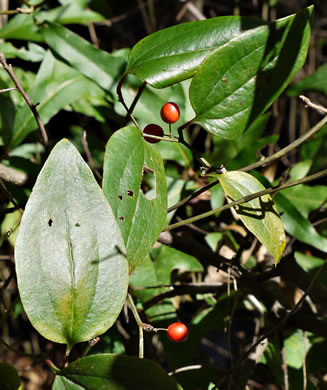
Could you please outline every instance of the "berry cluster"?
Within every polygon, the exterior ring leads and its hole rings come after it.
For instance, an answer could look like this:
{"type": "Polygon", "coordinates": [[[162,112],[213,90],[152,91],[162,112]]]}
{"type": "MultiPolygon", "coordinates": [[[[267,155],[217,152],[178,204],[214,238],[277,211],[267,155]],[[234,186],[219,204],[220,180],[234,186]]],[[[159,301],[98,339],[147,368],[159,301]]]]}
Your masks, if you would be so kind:
{"type": "MultiPolygon", "coordinates": [[[[169,124],[170,127],[173,123],[177,122],[180,116],[180,112],[179,108],[177,104],[172,102],[168,102],[162,106],[160,114],[163,121],[169,124]]],[[[154,124],[149,124],[143,129],[143,134],[146,134],[154,136],[162,137],[164,136],[164,132],[161,126],[154,124]]],[[[145,140],[150,143],[156,143],[160,142],[160,139],[153,138],[144,136],[145,140]]],[[[171,128],[170,131],[171,134],[171,128]]]]}

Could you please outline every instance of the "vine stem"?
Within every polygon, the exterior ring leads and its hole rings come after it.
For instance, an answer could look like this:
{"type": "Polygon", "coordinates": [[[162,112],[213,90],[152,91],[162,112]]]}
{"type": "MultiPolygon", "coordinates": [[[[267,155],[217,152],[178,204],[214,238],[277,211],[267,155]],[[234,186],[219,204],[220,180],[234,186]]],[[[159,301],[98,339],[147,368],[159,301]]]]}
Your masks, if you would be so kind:
{"type": "MultiPolygon", "coordinates": [[[[128,116],[129,116],[137,128],[139,128],[139,126],[136,120],[130,112],[130,108],[127,106],[123,97],[122,90],[122,86],[128,74],[129,73],[125,73],[121,78],[116,88],[116,90],[118,97],[118,101],[122,104],[126,111],[128,116]]],[[[133,102],[132,105],[133,107],[133,102]]],[[[143,89],[142,90],[143,92],[143,89]]]]}
{"type": "Polygon", "coordinates": [[[246,172],[262,166],[267,165],[280,158],[299,146],[301,144],[311,137],[321,129],[327,122],[327,115],[303,135],[284,148],[270,156],[264,159],[240,169],[238,170],[246,172]]]}
{"type": "MultiPolygon", "coordinates": [[[[258,161],[238,170],[245,172],[252,170],[256,168],[270,164],[288,153],[297,147],[318,132],[327,122],[327,115],[303,135],[286,147],[266,158],[258,161]]],[[[216,180],[202,187],[197,190],[192,194],[182,200],[169,208],[168,213],[182,206],[202,193],[213,187],[215,185],[220,181],[216,180]]],[[[304,100],[307,105],[315,109],[318,109],[323,112],[324,107],[320,106],[317,108],[317,105],[313,104],[309,99],[301,95],[301,99],[304,100]]],[[[181,137],[181,131],[187,123],[179,128],[179,133],[181,137]]]]}
{"type": "Polygon", "coordinates": [[[218,212],[221,212],[230,208],[249,201],[262,196],[280,191],[297,185],[306,183],[317,179],[323,177],[327,175],[327,168],[315,174],[283,184],[277,187],[273,187],[263,190],[257,192],[252,194],[247,195],[239,199],[226,204],[223,206],[209,211],[193,217],[187,219],[174,224],[169,225],[164,228],[163,231],[169,231],[176,228],[189,224],[208,217],[213,215],[218,212]]]}
{"type": "Polygon", "coordinates": [[[127,297],[127,301],[130,308],[133,314],[139,328],[139,358],[143,358],[144,356],[144,342],[143,327],[143,323],[138,313],[137,309],[135,305],[132,297],[130,293],[128,293],[127,297]]]}
{"type": "Polygon", "coordinates": [[[26,102],[32,112],[34,116],[39,129],[43,140],[43,143],[47,149],[48,145],[48,137],[43,123],[36,109],[36,105],[34,104],[21,85],[19,81],[14,73],[10,64],[7,64],[6,60],[3,54],[1,52],[0,55],[0,63],[7,72],[26,102]]]}

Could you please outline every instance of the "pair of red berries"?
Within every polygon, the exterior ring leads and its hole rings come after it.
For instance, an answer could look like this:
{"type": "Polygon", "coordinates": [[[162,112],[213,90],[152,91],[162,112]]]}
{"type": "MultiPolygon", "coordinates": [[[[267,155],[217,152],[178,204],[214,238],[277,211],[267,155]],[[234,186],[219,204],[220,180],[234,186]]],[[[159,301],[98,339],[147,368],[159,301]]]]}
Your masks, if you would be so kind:
{"type": "MultiPolygon", "coordinates": [[[[170,125],[174,123],[178,120],[180,116],[180,112],[179,108],[177,104],[172,102],[168,102],[163,105],[160,113],[162,120],[170,125]]],[[[161,126],[154,124],[149,124],[144,128],[143,133],[146,134],[152,135],[154,136],[163,137],[164,133],[164,132],[161,126]]],[[[145,140],[150,143],[156,143],[160,142],[160,139],[151,138],[144,136],[145,140]]]]}
{"type": "Polygon", "coordinates": [[[185,340],[187,338],[188,334],[188,328],[183,323],[177,322],[169,325],[167,331],[167,335],[170,340],[174,342],[181,342],[185,340]]]}

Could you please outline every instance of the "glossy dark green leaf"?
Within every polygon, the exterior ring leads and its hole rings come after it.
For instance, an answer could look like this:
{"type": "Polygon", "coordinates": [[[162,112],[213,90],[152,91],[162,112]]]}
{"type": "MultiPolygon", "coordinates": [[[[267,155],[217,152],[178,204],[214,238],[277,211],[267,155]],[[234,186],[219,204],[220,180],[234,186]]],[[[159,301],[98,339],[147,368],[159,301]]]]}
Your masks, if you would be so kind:
{"type": "Polygon", "coordinates": [[[15,258],[19,292],[25,310],[33,326],[45,337],[53,341],[67,344],[69,348],[76,343],[88,340],[106,331],[115,321],[125,300],[128,283],[128,266],[124,253],[124,244],[112,211],[92,173],[76,149],[68,140],[64,139],[55,146],[41,171],[25,208],[15,245],[15,258]]]}
{"type": "Polygon", "coordinates": [[[326,83],[327,75],[327,63],[317,68],[314,74],[312,74],[298,81],[287,90],[288,96],[297,96],[306,91],[315,91],[320,92],[327,95],[327,87],[326,83]]]}
{"type": "Polygon", "coordinates": [[[55,380],[53,390],[117,390],[178,390],[177,383],[155,362],[151,360],[128,356],[108,354],[89,356],[71,363],[68,367],[60,371],[55,380]]]}
{"type": "Polygon", "coordinates": [[[20,390],[21,388],[21,384],[19,376],[16,370],[13,366],[9,364],[4,362],[0,362],[0,388],[3,390],[20,390]]]}
{"type": "Polygon", "coordinates": [[[208,55],[215,51],[218,47],[223,45],[246,30],[256,27],[264,23],[258,20],[245,17],[233,16],[224,16],[206,20],[186,23],[171,27],[154,33],[143,39],[134,46],[130,54],[127,71],[146,81],[153,86],[157,88],[163,88],[186,79],[192,77],[200,64],[208,55]]]}
{"type": "MultiPolygon", "coordinates": [[[[249,231],[253,233],[256,237],[267,249],[273,256],[277,264],[280,260],[286,245],[286,238],[283,224],[273,200],[270,195],[265,195],[242,204],[235,208],[237,213],[242,221],[249,231]]],[[[239,171],[231,171],[217,176],[218,179],[225,193],[230,199],[235,200],[265,189],[263,185],[258,180],[248,173],[239,171]]]]}
{"type": "Polygon", "coordinates": [[[282,213],[282,220],[286,231],[291,235],[298,240],[314,247],[323,252],[327,253],[327,239],[318,233],[308,220],[301,214],[291,201],[284,196],[283,193],[277,193],[274,198],[279,211],[282,213]]]}
{"type": "Polygon", "coordinates": [[[159,153],[154,146],[146,142],[141,133],[137,128],[131,126],[118,130],[110,139],[106,148],[104,163],[103,184],[103,191],[112,208],[122,233],[127,250],[127,256],[131,273],[148,253],[157,239],[165,223],[167,212],[167,190],[165,174],[163,163],[159,153]],[[150,190],[151,185],[153,190],[150,190]]]}
{"type": "Polygon", "coordinates": [[[310,39],[313,6],[296,14],[276,21],[268,25],[258,27],[240,34],[219,48],[212,54],[206,58],[198,69],[192,81],[190,89],[190,99],[196,115],[195,122],[201,125],[210,132],[227,139],[234,139],[239,137],[242,133],[259,115],[265,111],[282,92],[304,63],[310,39]]]}
{"type": "Polygon", "coordinates": [[[45,22],[41,30],[44,38],[46,42],[52,50],[58,54],[80,72],[97,83],[106,90],[110,90],[115,79],[122,73],[125,62],[124,58],[115,56],[97,48],[83,38],[64,27],[51,22],[45,22]]]}
{"type": "MultiPolygon", "coordinates": [[[[58,60],[48,51],[42,63],[32,88],[28,93],[34,104],[39,103],[37,107],[38,112],[44,124],[45,124],[59,111],[85,94],[89,94],[96,86],[92,81],[87,79],[79,72],[62,62],[58,60]]],[[[25,102],[17,110],[12,137],[8,146],[12,148],[20,143],[28,134],[37,129],[37,125],[33,114],[25,102]]]]}

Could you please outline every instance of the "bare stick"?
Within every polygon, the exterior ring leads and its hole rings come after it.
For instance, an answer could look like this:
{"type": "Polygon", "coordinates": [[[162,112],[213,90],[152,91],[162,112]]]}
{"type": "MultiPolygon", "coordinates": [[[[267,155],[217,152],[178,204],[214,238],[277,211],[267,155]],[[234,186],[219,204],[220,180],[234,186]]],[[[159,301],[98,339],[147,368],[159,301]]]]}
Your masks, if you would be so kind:
{"type": "Polygon", "coordinates": [[[1,163],[0,164],[0,178],[8,182],[10,182],[16,185],[21,185],[25,184],[28,178],[27,174],[23,172],[17,170],[13,168],[7,166],[1,163]]]}
{"type": "Polygon", "coordinates": [[[139,328],[139,358],[143,358],[144,356],[144,344],[143,327],[143,323],[140,317],[139,316],[137,309],[132,298],[131,294],[128,293],[127,297],[127,301],[130,308],[131,309],[135,319],[139,328]]]}
{"type": "Polygon", "coordinates": [[[0,62],[9,75],[12,80],[30,108],[34,116],[41,134],[43,141],[43,143],[47,148],[48,144],[48,139],[46,131],[42,121],[36,109],[36,107],[31,100],[22,87],[19,81],[15,75],[10,64],[8,65],[4,56],[1,52],[0,54],[0,62]]]}
{"type": "Polygon", "coordinates": [[[17,90],[17,88],[16,87],[12,87],[10,88],[2,89],[1,88],[0,93],[9,92],[7,91],[17,90]]]}
{"type": "Polygon", "coordinates": [[[83,147],[88,161],[88,163],[91,169],[98,178],[98,179],[102,180],[102,176],[101,175],[95,166],[93,159],[88,146],[87,137],[87,133],[84,129],[83,133],[82,140],[83,147]]]}
{"type": "MultiPolygon", "coordinates": [[[[302,136],[283,149],[264,159],[256,162],[238,170],[246,172],[257,168],[263,166],[270,164],[276,160],[282,157],[314,135],[316,133],[327,123],[327,114],[324,118],[309,130],[302,136]]],[[[199,195],[210,188],[219,183],[220,181],[216,180],[211,183],[195,191],[195,192],[179,202],[168,209],[168,212],[172,211],[183,205],[187,203],[192,199],[199,195]]],[[[317,105],[313,103],[307,98],[301,95],[301,99],[305,101],[307,105],[318,110],[322,111],[327,112],[327,109],[321,106],[317,105]]],[[[180,141],[183,143],[183,136],[181,131],[193,121],[190,121],[179,128],[180,141]]]]}
{"type": "Polygon", "coordinates": [[[306,106],[306,107],[310,107],[318,111],[319,112],[326,113],[327,115],[327,109],[324,107],[318,104],[313,103],[310,99],[303,95],[298,96],[305,102],[306,106]]]}

